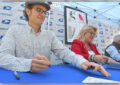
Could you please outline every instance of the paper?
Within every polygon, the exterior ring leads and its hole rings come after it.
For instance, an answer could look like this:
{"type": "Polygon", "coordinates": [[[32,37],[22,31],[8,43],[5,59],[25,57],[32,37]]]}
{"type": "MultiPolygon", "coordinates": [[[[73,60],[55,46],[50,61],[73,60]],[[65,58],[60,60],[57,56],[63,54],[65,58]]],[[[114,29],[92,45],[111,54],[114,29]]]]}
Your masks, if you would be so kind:
{"type": "Polygon", "coordinates": [[[91,77],[88,76],[85,80],[81,81],[84,83],[120,83],[117,81],[115,81],[104,79],[99,78],[91,77]]]}

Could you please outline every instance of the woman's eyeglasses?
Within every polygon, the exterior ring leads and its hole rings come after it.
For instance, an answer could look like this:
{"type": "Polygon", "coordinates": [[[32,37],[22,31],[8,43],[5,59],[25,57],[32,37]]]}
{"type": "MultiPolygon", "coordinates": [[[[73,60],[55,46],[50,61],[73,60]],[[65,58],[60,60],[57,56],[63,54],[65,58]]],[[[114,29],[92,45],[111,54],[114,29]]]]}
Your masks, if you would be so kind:
{"type": "Polygon", "coordinates": [[[43,9],[36,7],[32,7],[35,8],[37,12],[41,14],[44,13],[46,15],[50,14],[46,11],[42,10],[43,9]]]}
{"type": "Polygon", "coordinates": [[[93,32],[89,32],[90,34],[95,36],[95,33],[93,32]]]}

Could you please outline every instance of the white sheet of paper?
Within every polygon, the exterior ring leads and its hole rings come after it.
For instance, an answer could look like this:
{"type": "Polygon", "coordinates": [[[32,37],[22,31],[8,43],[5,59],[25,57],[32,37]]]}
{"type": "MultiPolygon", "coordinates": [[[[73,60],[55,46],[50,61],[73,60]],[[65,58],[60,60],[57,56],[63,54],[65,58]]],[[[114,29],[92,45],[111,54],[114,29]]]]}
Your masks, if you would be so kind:
{"type": "Polygon", "coordinates": [[[93,77],[89,77],[89,76],[84,80],[83,79],[82,83],[120,83],[120,82],[111,80],[104,79],[93,77]]]}

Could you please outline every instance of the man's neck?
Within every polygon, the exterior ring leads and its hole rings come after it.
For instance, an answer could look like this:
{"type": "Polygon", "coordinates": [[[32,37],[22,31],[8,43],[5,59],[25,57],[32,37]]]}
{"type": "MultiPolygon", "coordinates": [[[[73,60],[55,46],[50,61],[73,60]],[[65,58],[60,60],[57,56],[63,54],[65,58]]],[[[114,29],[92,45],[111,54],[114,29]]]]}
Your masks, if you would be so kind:
{"type": "Polygon", "coordinates": [[[37,33],[41,30],[41,25],[39,25],[28,23],[31,28],[32,26],[32,28],[36,34],[37,33]]]}

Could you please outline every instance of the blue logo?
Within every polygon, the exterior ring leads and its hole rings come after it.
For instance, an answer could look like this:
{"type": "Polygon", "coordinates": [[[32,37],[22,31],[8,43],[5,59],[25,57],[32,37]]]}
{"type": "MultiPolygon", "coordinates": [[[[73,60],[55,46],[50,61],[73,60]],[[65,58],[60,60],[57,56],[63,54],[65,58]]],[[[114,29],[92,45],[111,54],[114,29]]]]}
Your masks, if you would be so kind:
{"type": "Polygon", "coordinates": [[[60,22],[63,22],[63,18],[61,18],[57,20],[60,22]]]}
{"type": "Polygon", "coordinates": [[[63,29],[59,29],[58,31],[59,33],[63,33],[64,30],[63,29]]]}
{"type": "Polygon", "coordinates": [[[21,7],[25,7],[25,4],[21,4],[21,7]]]}
{"type": "Polygon", "coordinates": [[[11,10],[13,8],[10,6],[4,6],[3,9],[6,10],[11,10]]]}
{"type": "Polygon", "coordinates": [[[103,31],[100,31],[99,34],[103,35],[103,31]]]}
{"type": "Polygon", "coordinates": [[[94,44],[97,46],[95,47],[98,47],[98,43],[94,44]]]}
{"type": "Polygon", "coordinates": [[[71,47],[69,47],[69,50],[71,50],[71,47]]]}
{"type": "Polygon", "coordinates": [[[59,40],[63,43],[65,42],[63,40],[59,40]]]}
{"type": "Polygon", "coordinates": [[[11,20],[7,19],[4,20],[3,19],[1,23],[6,24],[10,24],[11,20]]]}
{"type": "Polygon", "coordinates": [[[20,16],[21,21],[22,20],[25,20],[25,17],[24,16],[20,16]]]}
{"type": "Polygon", "coordinates": [[[105,29],[105,31],[108,31],[108,29],[105,29]]]}
{"type": "MultiPolygon", "coordinates": [[[[52,22],[49,22],[49,26],[52,26],[52,22]]],[[[48,21],[47,24],[48,26],[48,21]]]]}
{"type": "Polygon", "coordinates": [[[50,15],[54,14],[53,13],[53,11],[50,11],[50,15]]]}
{"type": "Polygon", "coordinates": [[[105,43],[105,41],[103,40],[100,41],[103,43],[105,43]]]}
{"type": "Polygon", "coordinates": [[[96,34],[95,38],[99,37],[97,36],[96,34]]]}
{"type": "Polygon", "coordinates": [[[3,37],[3,35],[0,35],[0,39],[4,38],[3,37]]]}
{"type": "Polygon", "coordinates": [[[101,27],[102,26],[99,22],[98,26],[101,27]]]}
{"type": "Polygon", "coordinates": [[[45,17],[48,19],[48,16],[45,17]]]}

